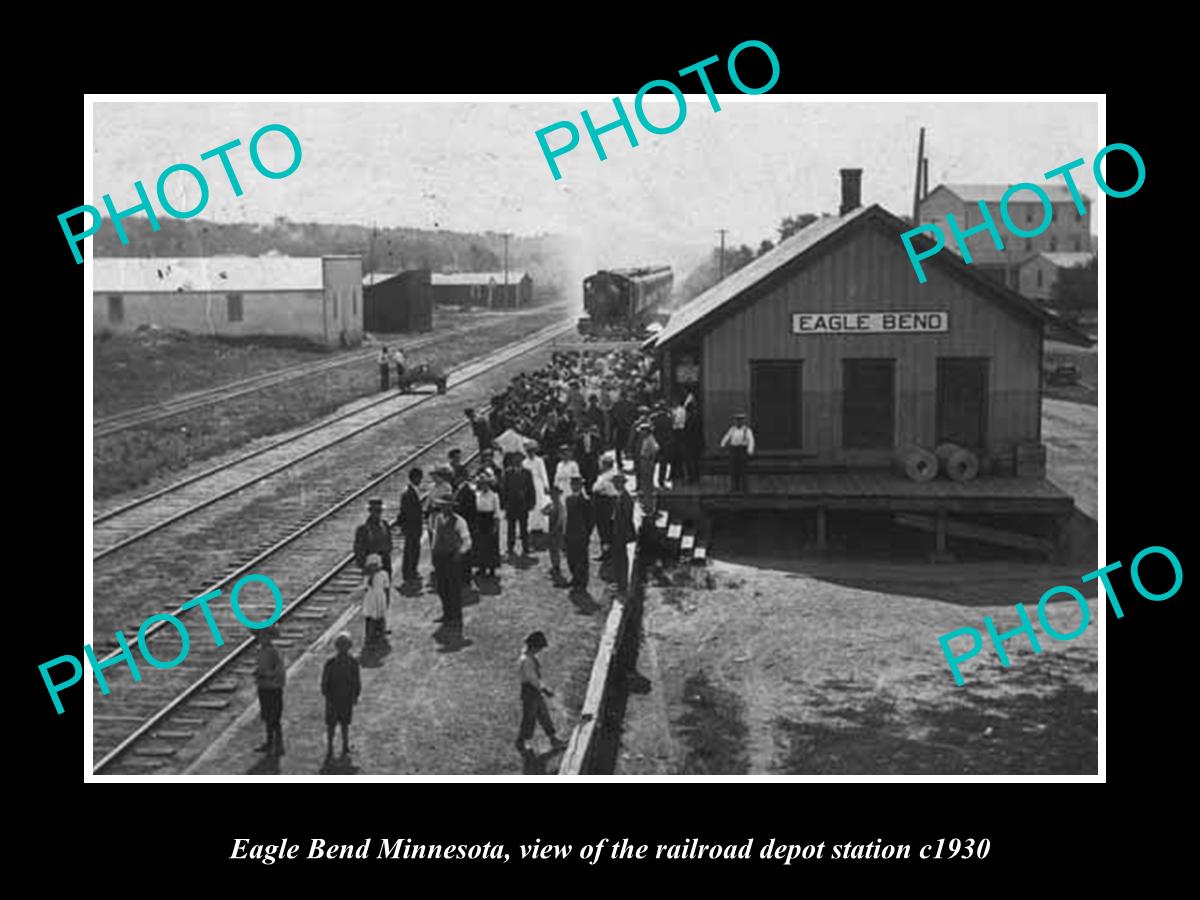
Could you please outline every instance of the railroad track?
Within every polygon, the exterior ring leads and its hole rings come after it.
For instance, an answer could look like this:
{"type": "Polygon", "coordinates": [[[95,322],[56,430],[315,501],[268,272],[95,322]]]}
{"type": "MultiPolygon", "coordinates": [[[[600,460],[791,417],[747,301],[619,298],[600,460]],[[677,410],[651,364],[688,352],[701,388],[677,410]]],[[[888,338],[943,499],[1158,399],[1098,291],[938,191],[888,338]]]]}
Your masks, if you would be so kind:
{"type": "MultiPolygon", "coordinates": [[[[143,774],[163,769],[189,741],[212,739],[203,730],[225,725],[228,715],[253,702],[253,660],[246,657],[253,644],[252,634],[234,617],[228,600],[231,587],[246,575],[262,573],[276,581],[285,600],[280,643],[289,657],[313,644],[348,607],[346,596],[361,580],[347,553],[348,537],[362,518],[360,499],[368,493],[398,494],[407,468],[431,458],[440,461],[459,433],[473,446],[473,437],[454,402],[454,424],[417,446],[405,447],[365,483],[346,489],[345,466],[337,467],[340,477],[314,489],[324,507],[307,504],[320,512],[301,518],[293,511],[281,537],[230,545],[230,533],[218,517],[208,526],[216,541],[236,554],[230,564],[215,566],[228,573],[218,580],[182,594],[171,613],[187,626],[191,645],[182,665],[169,669],[154,669],[135,652],[143,680],[135,684],[124,664],[103,670],[114,692],[105,697],[93,682],[93,772],[108,774],[143,774]],[[217,649],[202,613],[182,608],[185,601],[213,592],[223,592],[207,605],[226,644],[217,649]]],[[[140,582],[127,582],[123,571],[109,577],[110,586],[133,598],[152,596],[170,576],[177,541],[158,556],[143,553],[137,569],[146,571],[140,582]]],[[[154,658],[165,661],[177,658],[182,645],[175,629],[160,619],[145,631],[146,648],[154,658]]],[[[267,619],[274,607],[273,598],[263,586],[251,582],[239,596],[239,606],[253,620],[267,619]]],[[[508,350],[506,362],[511,363],[572,327],[570,322],[538,332],[508,350]]],[[[98,627],[94,648],[102,663],[118,661],[118,647],[111,637],[105,642],[98,627]]],[[[250,535],[254,530],[252,518],[237,510],[236,526],[250,535]]],[[[273,499],[267,520],[271,526],[284,519],[273,499]]],[[[139,621],[121,629],[135,643],[139,621]]],[[[446,418],[452,412],[447,404],[438,414],[446,418]]],[[[155,604],[156,613],[170,601],[155,604]]],[[[96,597],[103,594],[98,580],[96,597]]]]}
{"type": "MultiPolygon", "coordinates": [[[[123,665],[104,670],[112,692],[105,697],[93,678],[93,774],[146,774],[161,768],[204,729],[238,711],[238,704],[252,699],[254,660],[248,655],[256,639],[234,615],[227,596],[232,585],[247,574],[270,574],[286,600],[276,626],[281,634],[276,642],[290,660],[312,645],[349,606],[348,595],[362,580],[352,562],[352,555],[344,552],[346,533],[362,516],[357,500],[393,480],[399,481],[405,469],[439,450],[470,425],[465,420],[439,434],[281,540],[252,557],[201,593],[222,590],[222,595],[207,605],[225,644],[218,649],[202,614],[178,607],[169,612],[187,625],[191,644],[182,665],[159,670],[139,660],[142,682],[134,683],[123,665]]],[[[165,661],[178,658],[182,645],[177,632],[160,619],[145,632],[145,647],[154,658],[165,661]]],[[[275,601],[267,589],[252,585],[239,594],[239,605],[249,620],[264,621],[275,611],[275,601]]],[[[107,653],[100,663],[116,660],[118,653],[107,653]]]]}
{"type": "MultiPolygon", "coordinates": [[[[381,398],[372,398],[352,404],[349,409],[292,434],[214,466],[148,494],[96,515],[93,519],[93,563],[156,534],[168,526],[258,484],[390,420],[439,395],[430,393],[412,395],[391,393],[381,398]]],[[[447,389],[463,384],[509,362],[571,330],[571,322],[554,324],[476,361],[453,369],[447,389]]]]}
{"type": "MultiPolygon", "coordinates": [[[[301,363],[202,390],[180,395],[161,402],[124,411],[93,421],[93,439],[105,437],[130,429],[293,381],[375,358],[378,352],[377,347],[363,352],[340,354],[334,359],[326,359],[301,363]]],[[[403,344],[405,351],[410,352],[487,327],[488,323],[472,322],[467,326],[437,333],[403,344]]],[[[536,312],[545,311],[539,307],[536,312]]]]}

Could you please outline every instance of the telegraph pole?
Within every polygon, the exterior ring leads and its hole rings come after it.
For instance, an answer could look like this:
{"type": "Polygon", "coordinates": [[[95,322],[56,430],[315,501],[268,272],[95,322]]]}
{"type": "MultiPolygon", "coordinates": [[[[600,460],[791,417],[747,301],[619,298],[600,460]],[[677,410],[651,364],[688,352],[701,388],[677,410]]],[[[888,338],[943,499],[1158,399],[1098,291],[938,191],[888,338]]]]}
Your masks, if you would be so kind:
{"type": "Polygon", "coordinates": [[[719,280],[723,280],[724,276],[725,236],[727,232],[727,229],[722,228],[718,230],[721,239],[720,252],[720,273],[719,280]]]}
{"type": "MultiPolygon", "coordinates": [[[[504,290],[503,295],[507,302],[508,294],[508,248],[510,233],[503,233],[504,245],[504,290]]],[[[514,302],[513,307],[517,306],[514,302]]]]}

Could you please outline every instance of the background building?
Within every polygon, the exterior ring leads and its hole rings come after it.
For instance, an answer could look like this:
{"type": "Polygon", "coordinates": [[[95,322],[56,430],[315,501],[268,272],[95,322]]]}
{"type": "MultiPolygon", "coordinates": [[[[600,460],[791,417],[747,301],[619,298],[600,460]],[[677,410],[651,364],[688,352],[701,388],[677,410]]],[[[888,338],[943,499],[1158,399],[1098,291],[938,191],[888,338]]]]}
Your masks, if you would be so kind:
{"type": "Polygon", "coordinates": [[[363,292],[364,327],[368,332],[377,333],[421,332],[432,330],[432,293],[430,272],[425,268],[395,273],[373,273],[363,278],[363,292]]]}
{"type": "Polygon", "coordinates": [[[93,269],[93,331],[130,332],[145,324],[174,328],[199,334],[231,336],[274,335],[302,337],[327,346],[354,345],[361,341],[363,326],[361,257],[349,256],[302,257],[95,258],[93,269]]]}
{"type": "MultiPolygon", "coordinates": [[[[1000,201],[1010,185],[983,185],[941,184],[920,201],[920,223],[938,224],[945,236],[945,249],[959,253],[948,223],[947,214],[952,213],[963,232],[983,223],[979,202],[985,202],[1001,236],[1005,250],[997,250],[990,234],[982,232],[964,239],[972,256],[971,266],[1015,290],[1019,287],[1021,265],[1042,252],[1088,252],[1091,248],[1089,217],[1091,208],[1090,197],[1080,192],[1087,214],[1080,217],[1068,188],[1062,184],[1040,184],[1052,203],[1052,219],[1047,230],[1032,238],[1016,237],[1008,231],[1001,218],[1000,201]]],[[[1014,225],[1024,230],[1034,230],[1044,219],[1044,206],[1032,191],[1024,190],[1013,195],[1007,206],[1014,225]]]]}
{"type": "Polygon", "coordinates": [[[1095,254],[1090,252],[1067,252],[1061,253],[1043,252],[1025,261],[1020,267],[1018,289],[1025,296],[1046,303],[1053,299],[1053,288],[1062,270],[1087,266],[1095,258],[1095,254]]]}
{"type": "Polygon", "coordinates": [[[510,271],[507,276],[507,285],[504,272],[432,274],[433,299],[440,304],[473,305],[491,308],[514,308],[527,305],[532,301],[533,286],[532,279],[527,273],[510,271]]]}

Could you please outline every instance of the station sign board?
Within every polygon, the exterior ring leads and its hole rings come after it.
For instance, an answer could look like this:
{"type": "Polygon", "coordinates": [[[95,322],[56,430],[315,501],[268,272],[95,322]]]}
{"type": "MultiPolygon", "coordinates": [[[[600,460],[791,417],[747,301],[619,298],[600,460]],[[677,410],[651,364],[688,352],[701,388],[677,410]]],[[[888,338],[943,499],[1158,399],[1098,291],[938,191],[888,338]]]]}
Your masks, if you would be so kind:
{"type": "Polygon", "coordinates": [[[933,333],[949,331],[949,311],[888,311],[890,312],[792,313],[792,332],[797,334],[909,333],[933,333]]]}

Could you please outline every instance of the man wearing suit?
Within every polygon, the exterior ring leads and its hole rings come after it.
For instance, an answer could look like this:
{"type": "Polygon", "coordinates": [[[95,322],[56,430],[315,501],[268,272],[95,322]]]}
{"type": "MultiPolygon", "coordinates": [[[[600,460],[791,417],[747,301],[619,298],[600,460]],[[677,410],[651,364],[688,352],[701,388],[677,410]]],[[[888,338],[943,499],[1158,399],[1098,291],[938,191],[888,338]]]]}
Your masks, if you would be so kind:
{"type": "Polygon", "coordinates": [[[599,430],[594,426],[590,424],[583,428],[582,432],[576,443],[575,453],[578,461],[579,473],[582,477],[586,486],[590,486],[594,483],[599,472],[599,455],[601,448],[601,442],[599,436],[599,430]]]}
{"type": "Polygon", "coordinates": [[[422,470],[418,467],[413,467],[409,473],[409,482],[401,496],[399,513],[395,523],[399,528],[404,538],[404,545],[402,561],[402,578],[405,583],[420,582],[418,567],[424,520],[423,504],[419,489],[423,476],[422,470]]]}
{"type": "Polygon", "coordinates": [[[478,417],[473,407],[465,410],[465,414],[471,424],[474,435],[477,441],[481,456],[485,450],[490,449],[494,438],[491,426],[488,420],[478,417]]]}
{"type": "Polygon", "coordinates": [[[393,547],[391,532],[387,524],[382,521],[383,500],[374,497],[368,501],[368,519],[356,529],[354,543],[354,558],[361,571],[365,571],[367,557],[371,554],[380,554],[383,569],[391,579],[391,554],[393,547]]]}
{"type": "Polygon", "coordinates": [[[634,541],[636,537],[633,516],[633,499],[626,489],[626,476],[618,471],[611,480],[618,491],[613,504],[612,560],[613,572],[618,589],[622,592],[626,591],[628,586],[628,565],[627,544],[634,541]]]}
{"type": "Polygon", "coordinates": [[[575,590],[586,591],[589,579],[589,550],[590,536],[594,525],[591,502],[582,492],[583,479],[578,474],[570,478],[571,493],[566,500],[566,514],[565,537],[567,561],[571,576],[570,587],[575,590]]]}
{"type": "Polygon", "coordinates": [[[536,493],[531,472],[521,465],[520,454],[511,454],[508,459],[501,483],[500,492],[500,502],[507,521],[507,548],[509,556],[513,555],[517,533],[519,529],[523,555],[529,556],[528,515],[535,503],[536,493]]]}

